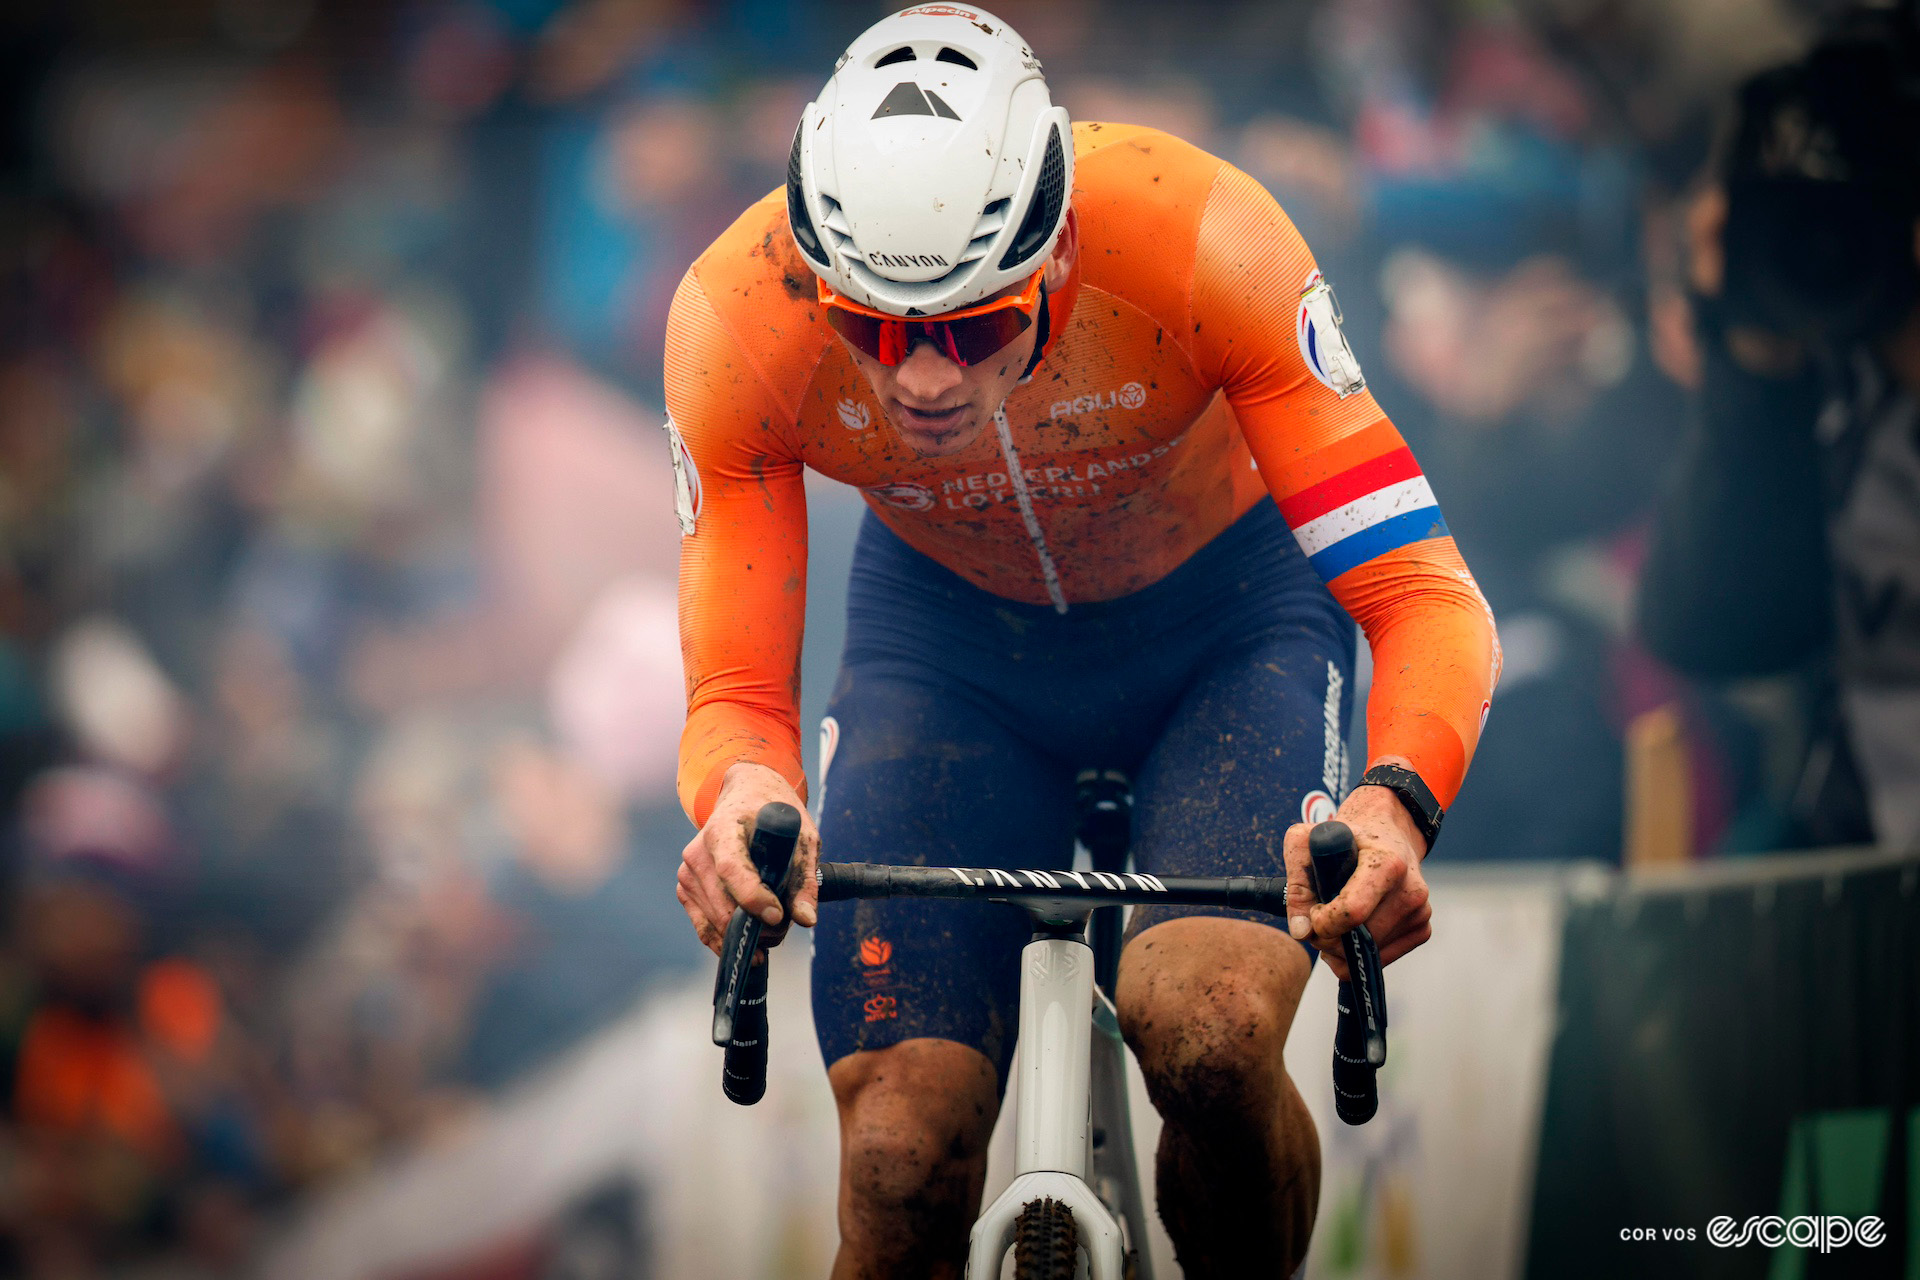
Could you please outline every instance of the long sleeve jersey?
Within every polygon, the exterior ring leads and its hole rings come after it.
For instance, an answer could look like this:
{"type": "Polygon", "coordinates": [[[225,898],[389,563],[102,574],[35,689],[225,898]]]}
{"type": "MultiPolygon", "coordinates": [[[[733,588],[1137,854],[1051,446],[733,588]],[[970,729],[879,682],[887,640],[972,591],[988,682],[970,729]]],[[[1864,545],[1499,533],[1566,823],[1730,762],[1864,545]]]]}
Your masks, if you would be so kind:
{"type": "Polygon", "coordinates": [[[807,536],[803,468],[859,488],[876,516],[911,546],[985,590],[1013,600],[1062,606],[1125,596],[1164,577],[1266,495],[1274,498],[1306,556],[1369,639],[1376,673],[1367,711],[1370,756],[1406,756],[1445,806],[1452,803],[1478,738],[1501,662],[1492,616],[1409,449],[1368,392],[1337,395],[1318,346],[1328,341],[1301,302],[1318,273],[1310,251],[1278,204],[1247,174],[1175,137],[1139,126],[1078,123],[1073,207],[1081,236],[1075,284],[1050,302],[1056,334],[1043,361],[1004,403],[1009,438],[992,429],[956,455],[921,458],[898,437],[816,301],[815,280],[794,247],[780,191],[756,203],[690,267],[669,315],[664,378],[682,506],[680,613],[688,696],[678,787],[688,814],[703,824],[729,765],[746,760],[773,767],[804,793],[798,714],[807,536]]]}

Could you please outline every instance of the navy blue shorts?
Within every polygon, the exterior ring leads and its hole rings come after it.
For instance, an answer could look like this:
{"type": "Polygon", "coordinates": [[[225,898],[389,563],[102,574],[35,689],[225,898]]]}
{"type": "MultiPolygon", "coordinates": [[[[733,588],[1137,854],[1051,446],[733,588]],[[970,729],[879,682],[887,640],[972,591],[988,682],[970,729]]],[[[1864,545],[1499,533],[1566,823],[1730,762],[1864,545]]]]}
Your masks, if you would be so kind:
{"type": "MultiPolygon", "coordinates": [[[[1308,564],[1274,505],[1265,499],[1166,578],[1122,599],[1074,606],[1065,614],[986,593],[908,546],[869,513],[860,530],[849,585],[846,649],[829,710],[838,738],[820,783],[823,856],[834,861],[1052,869],[1072,866],[1075,774],[1086,767],[1123,769],[1133,781],[1133,856],[1140,871],[1185,875],[1283,874],[1285,829],[1345,790],[1345,735],[1350,713],[1355,627],[1308,564]]],[[[825,1061],[923,1036],[972,1045],[997,1064],[1003,1083],[1017,1032],[1018,954],[1032,931],[1023,910],[1005,905],[905,899],[824,904],[813,937],[813,1005],[825,1061]]],[[[1185,914],[1240,916],[1284,927],[1275,917],[1216,908],[1136,909],[1132,931],[1185,914]]]]}

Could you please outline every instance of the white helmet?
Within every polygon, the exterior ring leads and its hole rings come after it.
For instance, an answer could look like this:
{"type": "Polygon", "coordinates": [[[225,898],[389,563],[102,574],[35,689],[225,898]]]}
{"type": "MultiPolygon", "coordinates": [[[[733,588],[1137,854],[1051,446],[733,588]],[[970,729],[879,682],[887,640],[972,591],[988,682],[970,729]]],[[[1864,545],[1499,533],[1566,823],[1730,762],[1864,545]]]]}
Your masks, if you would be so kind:
{"type": "Polygon", "coordinates": [[[984,9],[937,3],[908,8],[879,22],[853,41],[817,100],[805,108],[789,157],[787,192],[790,227],[803,257],[835,292],[894,316],[929,315],[964,307],[1032,274],[1045,260],[1064,224],[1072,186],[1073,151],[1068,114],[1052,103],[1040,63],[1016,33],[984,9]]]}

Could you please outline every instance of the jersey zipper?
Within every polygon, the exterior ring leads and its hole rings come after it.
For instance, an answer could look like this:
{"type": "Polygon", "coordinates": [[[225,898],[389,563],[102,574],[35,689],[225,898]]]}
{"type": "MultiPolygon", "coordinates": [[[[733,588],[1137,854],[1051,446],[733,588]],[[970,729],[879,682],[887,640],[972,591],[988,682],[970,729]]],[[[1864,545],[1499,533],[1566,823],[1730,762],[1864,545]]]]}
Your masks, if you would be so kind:
{"type": "Polygon", "coordinates": [[[1009,423],[1002,406],[994,415],[998,437],[1022,518],[1039,563],[1046,590],[1056,612],[1062,614],[1069,610],[1054,564],[1028,490],[1019,456],[1013,442],[1009,423]]]}

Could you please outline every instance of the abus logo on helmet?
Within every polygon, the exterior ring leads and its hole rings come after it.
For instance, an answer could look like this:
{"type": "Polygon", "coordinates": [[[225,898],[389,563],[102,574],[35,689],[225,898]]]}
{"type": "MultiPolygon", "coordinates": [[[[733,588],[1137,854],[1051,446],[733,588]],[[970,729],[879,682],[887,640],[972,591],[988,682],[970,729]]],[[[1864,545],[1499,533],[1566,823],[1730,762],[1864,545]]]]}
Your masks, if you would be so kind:
{"type": "Polygon", "coordinates": [[[938,255],[924,254],[891,254],[869,251],[866,256],[873,265],[899,267],[945,267],[949,265],[946,259],[938,255]]]}
{"type": "Polygon", "coordinates": [[[1771,1249],[1784,1245],[1817,1249],[1823,1253],[1852,1244],[1875,1248],[1885,1241],[1885,1223],[1877,1216],[1866,1216],[1855,1220],[1837,1215],[1803,1215],[1790,1218],[1768,1215],[1751,1217],[1738,1224],[1730,1215],[1711,1218],[1707,1228],[1707,1241],[1717,1247],[1742,1247],[1754,1242],[1771,1249]]]}

